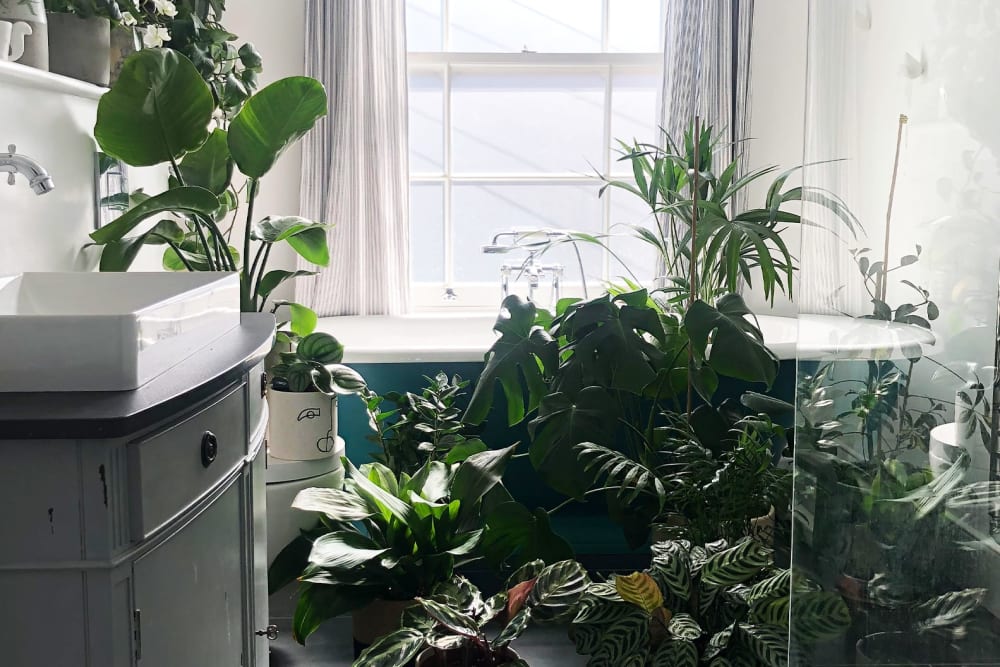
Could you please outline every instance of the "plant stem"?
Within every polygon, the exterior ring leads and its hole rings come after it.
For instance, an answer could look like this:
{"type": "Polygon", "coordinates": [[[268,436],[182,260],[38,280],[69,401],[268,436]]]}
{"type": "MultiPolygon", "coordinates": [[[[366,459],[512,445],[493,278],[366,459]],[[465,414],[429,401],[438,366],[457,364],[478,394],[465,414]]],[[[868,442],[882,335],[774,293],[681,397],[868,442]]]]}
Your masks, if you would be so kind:
{"type": "Polygon", "coordinates": [[[897,179],[903,128],[909,118],[904,114],[900,114],[898,123],[896,147],[887,208],[884,245],[883,262],[878,291],[882,302],[886,302],[887,290],[887,278],[889,257],[890,235],[890,228],[894,195],[897,179]]]}
{"type": "MultiPolygon", "coordinates": [[[[690,231],[691,241],[689,262],[690,266],[689,289],[689,299],[688,308],[692,307],[695,301],[697,292],[697,274],[696,247],[698,212],[698,180],[700,153],[700,117],[696,115],[694,122],[694,149],[693,172],[691,180],[692,198],[691,230],[690,231]]],[[[687,416],[690,420],[693,409],[693,383],[690,376],[694,358],[694,351],[693,346],[689,346],[688,355],[687,416]]]]}
{"type": "Polygon", "coordinates": [[[201,222],[198,216],[195,216],[195,222],[194,226],[204,251],[205,257],[210,271],[214,271],[218,269],[213,259],[212,246],[209,244],[201,222]]]}
{"type": "MultiPolygon", "coordinates": [[[[274,244],[268,243],[264,244],[265,249],[259,271],[256,277],[254,287],[251,296],[254,304],[256,304],[260,287],[271,249],[274,244]]],[[[259,310],[263,311],[264,305],[262,301],[259,306],[259,310]]],[[[250,277],[254,277],[252,273],[250,277]]]]}
{"type": "Polygon", "coordinates": [[[241,283],[245,292],[245,301],[243,311],[251,311],[256,310],[255,305],[251,299],[250,289],[251,289],[249,269],[250,266],[248,261],[250,254],[250,239],[258,182],[256,179],[250,178],[248,181],[248,200],[246,222],[244,233],[243,261],[242,278],[241,283]]]}

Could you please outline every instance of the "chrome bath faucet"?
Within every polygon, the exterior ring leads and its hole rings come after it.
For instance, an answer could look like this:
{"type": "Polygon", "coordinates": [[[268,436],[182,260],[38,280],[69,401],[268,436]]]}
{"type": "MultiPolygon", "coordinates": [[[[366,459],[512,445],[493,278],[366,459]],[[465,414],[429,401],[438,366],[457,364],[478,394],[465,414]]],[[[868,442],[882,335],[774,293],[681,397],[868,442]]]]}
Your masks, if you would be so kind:
{"type": "Polygon", "coordinates": [[[8,172],[8,185],[15,185],[15,175],[19,173],[27,178],[30,186],[37,196],[53,191],[55,186],[52,179],[46,170],[34,160],[24,155],[17,154],[15,144],[9,144],[7,153],[0,153],[0,172],[8,172]]]}

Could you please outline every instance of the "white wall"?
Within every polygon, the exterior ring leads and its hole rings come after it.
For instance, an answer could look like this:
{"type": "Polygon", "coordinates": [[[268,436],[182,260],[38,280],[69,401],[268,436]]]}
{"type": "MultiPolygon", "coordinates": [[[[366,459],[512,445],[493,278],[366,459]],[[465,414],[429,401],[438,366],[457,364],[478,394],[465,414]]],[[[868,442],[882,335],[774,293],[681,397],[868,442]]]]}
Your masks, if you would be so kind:
{"type": "MultiPolygon", "coordinates": [[[[752,65],[750,143],[750,168],[779,165],[783,170],[802,163],[803,151],[806,78],[807,12],[808,3],[803,0],[755,0],[751,59],[752,65]]],[[[771,179],[765,178],[750,188],[750,205],[759,206],[763,204],[771,179]]],[[[761,291],[755,290],[747,294],[747,302],[754,311],[760,313],[772,312],[761,291]]],[[[782,235],[794,257],[800,256],[800,233],[797,227],[791,226],[782,235]]],[[[774,301],[773,314],[794,315],[797,307],[779,292],[774,301]]],[[[797,175],[787,180],[786,187],[799,184],[801,180],[797,175]]]]}
{"type": "MultiPolygon", "coordinates": [[[[304,74],[304,43],[305,1],[293,0],[281,4],[280,16],[264,10],[260,0],[227,0],[223,23],[229,31],[239,36],[240,40],[252,42],[262,55],[264,70],[260,79],[261,87],[281,78],[304,74]]],[[[300,211],[301,149],[298,145],[288,150],[263,180],[254,218],[259,219],[269,215],[299,215],[300,211]]],[[[281,244],[272,253],[269,268],[294,268],[295,256],[287,245],[281,244]]],[[[290,287],[275,295],[280,298],[291,298],[290,287]]]]}
{"type": "Polygon", "coordinates": [[[0,149],[5,153],[7,144],[16,144],[18,152],[34,159],[51,174],[56,190],[36,197],[23,176],[18,175],[14,186],[7,186],[5,177],[0,183],[0,269],[0,274],[34,271],[68,271],[89,269],[97,259],[95,253],[81,250],[94,226],[93,197],[95,144],[91,136],[100,89],[67,80],[19,65],[0,62],[0,149]]]}

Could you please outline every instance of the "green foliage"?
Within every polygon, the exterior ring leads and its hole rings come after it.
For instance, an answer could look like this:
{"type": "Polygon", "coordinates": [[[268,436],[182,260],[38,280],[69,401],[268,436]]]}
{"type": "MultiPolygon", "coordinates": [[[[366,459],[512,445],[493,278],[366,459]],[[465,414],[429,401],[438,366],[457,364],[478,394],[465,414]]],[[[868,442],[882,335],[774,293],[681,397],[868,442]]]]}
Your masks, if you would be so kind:
{"type": "Polygon", "coordinates": [[[451,378],[440,372],[433,378],[424,377],[428,384],[420,394],[391,392],[381,396],[372,395],[366,401],[371,427],[376,433],[371,437],[380,447],[382,451],[373,455],[374,460],[381,462],[395,472],[412,474],[429,460],[457,463],[471,455],[486,450],[487,446],[479,439],[469,436],[469,428],[462,420],[462,412],[458,404],[468,384],[457,375],[451,378]]]}
{"type": "Polygon", "coordinates": [[[354,663],[355,667],[403,667],[425,647],[430,646],[445,650],[463,650],[468,664],[512,665],[525,663],[511,661],[507,647],[527,629],[531,621],[542,623],[557,623],[572,617],[580,600],[590,586],[590,579],[585,570],[575,561],[565,560],[546,566],[539,562],[532,563],[521,573],[517,573],[509,579],[506,590],[485,600],[477,588],[459,575],[437,586],[431,594],[419,599],[420,607],[412,613],[404,613],[401,629],[383,638],[364,652],[354,663]],[[501,620],[501,627],[492,640],[487,636],[486,627],[493,620],[501,620]]]}
{"type": "Polygon", "coordinates": [[[677,667],[702,663],[748,665],[752,667],[782,667],[788,663],[789,605],[795,610],[795,641],[801,645],[841,635],[851,624],[846,604],[838,594],[818,591],[804,579],[794,586],[789,570],[772,570],[769,549],[749,538],[732,546],[723,542],[699,547],[683,540],[654,543],[651,567],[643,572],[591,584],[578,607],[570,632],[578,653],[589,656],[588,666],[624,665],[677,667]],[[659,588],[655,593],[646,589],[654,584],[659,588]],[[632,594],[638,585],[642,594],[632,594]]]}
{"type": "Polygon", "coordinates": [[[362,607],[376,598],[406,600],[431,593],[436,586],[451,579],[455,567],[478,559],[477,549],[483,533],[480,516],[483,499],[497,483],[512,450],[474,454],[458,465],[430,461],[414,475],[397,475],[378,462],[356,468],[345,458],[348,477],[342,490],[306,489],[298,494],[292,507],[321,514],[322,527],[286,547],[276,559],[268,578],[280,584],[294,571],[302,585],[293,625],[295,637],[301,643],[326,619],[362,607]],[[303,539],[311,543],[306,562],[301,560],[303,539]]]}
{"type": "Polygon", "coordinates": [[[367,385],[362,377],[354,370],[340,362],[343,357],[343,345],[331,335],[323,332],[314,332],[299,340],[293,351],[281,353],[279,363],[270,367],[268,373],[270,386],[274,391],[297,392],[318,392],[333,396],[339,395],[368,394],[367,385]]]}
{"type": "Polygon", "coordinates": [[[649,209],[656,223],[653,229],[638,226],[631,228],[631,235],[656,249],[666,269],[667,295],[676,307],[688,300],[691,289],[688,269],[693,249],[699,298],[709,304],[723,294],[736,292],[742,282],[751,287],[758,278],[766,298],[772,299],[779,289],[791,295],[795,262],[781,235],[784,225],[804,223],[801,216],[783,207],[808,201],[826,209],[841,221],[852,235],[860,225],[841,200],[831,193],[808,187],[785,187],[786,181],[798,167],[777,174],[771,183],[763,203],[755,208],[739,210],[737,203],[750,186],[777,172],[778,166],[769,166],[738,177],[739,156],[716,168],[715,156],[729,153],[730,147],[721,145],[711,126],[705,126],[696,138],[693,128],[687,130],[683,138],[673,137],[664,131],[661,144],[621,142],[621,161],[631,164],[633,175],[632,181],[603,178],[602,196],[609,187],[626,191],[641,199],[649,209]],[[698,169],[696,194],[693,176],[696,165],[698,169]]]}
{"type": "MultiPolygon", "coordinates": [[[[292,216],[255,219],[254,210],[262,178],[281,155],[326,114],[326,94],[320,82],[304,77],[281,78],[249,98],[242,83],[238,102],[214,87],[213,73],[208,84],[199,73],[199,64],[172,49],[143,49],[127,58],[119,79],[99,103],[95,135],[103,151],[135,167],[169,163],[169,188],[165,193],[140,201],[116,220],[91,235],[95,243],[104,246],[100,270],[127,271],[143,245],[164,245],[163,266],[169,270],[239,271],[241,279],[241,308],[245,311],[261,311],[272,292],[284,282],[313,272],[266,270],[273,245],[284,242],[308,262],[323,267],[329,263],[326,231],[329,225],[292,216]],[[232,181],[237,166],[247,179],[245,187],[246,210],[242,252],[230,244],[241,194],[232,181]],[[139,224],[154,215],[168,215],[167,226],[129,236],[139,224]],[[210,131],[210,123],[222,111],[222,126],[210,131]]],[[[228,44],[229,34],[208,25],[195,12],[218,12],[213,3],[183,3],[179,21],[193,20],[201,34],[228,44]]],[[[249,63],[243,73],[259,69],[259,57],[250,49],[238,56],[249,63]]],[[[228,90],[234,75],[230,70],[224,90],[228,90]]]]}

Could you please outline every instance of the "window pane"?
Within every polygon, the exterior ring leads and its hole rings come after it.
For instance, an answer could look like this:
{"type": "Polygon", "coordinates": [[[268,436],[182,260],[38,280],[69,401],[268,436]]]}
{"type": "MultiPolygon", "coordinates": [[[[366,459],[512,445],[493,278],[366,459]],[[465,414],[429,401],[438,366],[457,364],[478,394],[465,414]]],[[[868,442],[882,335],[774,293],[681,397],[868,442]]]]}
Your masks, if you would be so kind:
{"type": "Polygon", "coordinates": [[[600,74],[564,72],[522,72],[491,73],[456,73],[452,81],[452,150],[454,171],[459,174],[592,173],[591,164],[599,168],[602,164],[604,79],[600,74]]]}
{"type": "Polygon", "coordinates": [[[412,280],[418,283],[423,282],[440,283],[444,281],[444,208],[443,185],[439,183],[413,183],[410,189],[410,215],[411,239],[410,243],[411,271],[412,280]]]}
{"type": "Polygon", "coordinates": [[[630,162],[618,162],[618,139],[630,143],[635,139],[642,143],[657,143],[659,139],[658,120],[658,91],[660,84],[660,78],[657,74],[622,72],[615,72],[613,79],[612,102],[612,172],[630,174],[631,170],[630,162]]]}
{"type": "Polygon", "coordinates": [[[450,50],[460,52],[520,52],[524,50],[543,52],[601,52],[602,0],[457,0],[449,4],[450,50]]]}
{"type": "Polygon", "coordinates": [[[444,138],[443,115],[444,100],[443,87],[443,76],[435,72],[411,72],[409,79],[409,149],[410,171],[415,174],[425,173],[442,174],[444,170],[444,138]]]}
{"type": "Polygon", "coordinates": [[[661,33],[663,24],[661,12],[661,0],[610,0],[609,39],[608,49],[612,52],[636,52],[653,53],[662,51],[661,33]]]}
{"type": "MultiPolygon", "coordinates": [[[[602,222],[601,203],[597,195],[597,184],[550,185],[546,184],[476,184],[455,184],[452,189],[454,230],[455,276],[457,281],[492,282],[499,284],[501,264],[519,264],[527,254],[519,251],[504,254],[483,254],[482,246],[490,243],[494,234],[514,229],[521,230],[552,228],[578,230],[596,233],[601,231],[602,222]]],[[[580,283],[577,259],[570,245],[544,254],[539,263],[561,263],[565,268],[564,281],[580,283]]],[[[595,247],[581,247],[586,275],[600,281],[602,274],[601,252],[595,247]]],[[[543,283],[547,295],[550,282],[547,278],[543,283]]]]}
{"type": "Polygon", "coordinates": [[[624,191],[609,188],[604,196],[611,197],[610,219],[612,236],[609,243],[611,249],[621,261],[611,258],[609,269],[609,279],[618,283],[622,277],[627,277],[647,287],[652,287],[659,271],[658,262],[659,254],[654,247],[636,237],[636,232],[631,226],[638,225],[651,229],[655,228],[654,218],[648,206],[639,197],[624,191]]]}
{"type": "Polygon", "coordinates": [[[413,52],[438,52],[443,50],[441,6],[441,0],[406,0],[406,14],[407,50],[413,52]]]}

